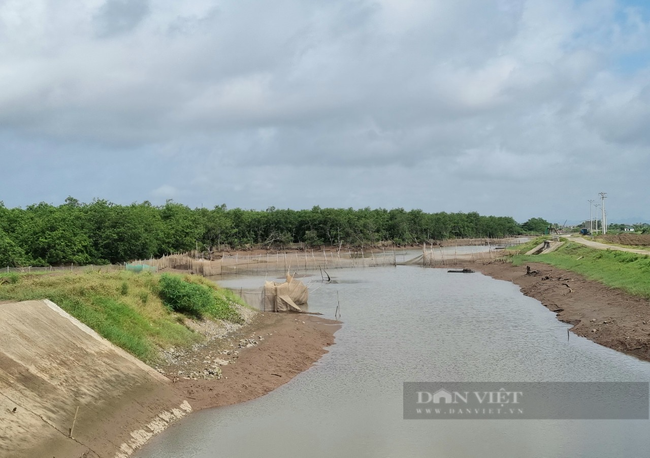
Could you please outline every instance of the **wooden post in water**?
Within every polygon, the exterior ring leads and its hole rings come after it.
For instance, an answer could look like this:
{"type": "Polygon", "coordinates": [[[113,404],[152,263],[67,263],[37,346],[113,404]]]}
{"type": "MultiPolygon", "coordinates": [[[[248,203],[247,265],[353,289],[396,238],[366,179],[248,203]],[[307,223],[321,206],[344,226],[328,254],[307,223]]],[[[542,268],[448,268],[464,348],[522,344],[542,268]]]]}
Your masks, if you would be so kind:
{"type": "Polygon", "coordinates": [[[335,313],[335,319],[337,319],[337,320],[341,318],[340,303],[339,296],[339,292],[337,289],[337,307],[335,313]]]}
{"type": "Polygon", "coordinates": [[[488,249],[490,253],[489,258],[490,260],[493,259],[492,247],[491,246],[490,240],[488,237],[488,249]]]}

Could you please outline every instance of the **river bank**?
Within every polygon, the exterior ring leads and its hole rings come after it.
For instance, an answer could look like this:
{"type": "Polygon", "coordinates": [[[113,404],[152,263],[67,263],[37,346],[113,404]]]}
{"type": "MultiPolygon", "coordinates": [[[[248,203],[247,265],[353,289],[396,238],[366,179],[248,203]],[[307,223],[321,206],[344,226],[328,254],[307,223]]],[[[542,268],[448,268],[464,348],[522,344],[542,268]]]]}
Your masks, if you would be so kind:
{"type": "Polygon", "coordinates": [[[289,313],[258,313],[251,323],[230,334],[226,338],[212,340],[200,349],[178,358],[162,370],[173,383],[180,396],[187,400],[195,410],[225,406],[251,400],[264,395],[284,384],[316,363],[334,342],[334,333],[341,327],[341,323],[312,315],[289,313]],[[201,375],[214,370],[218,366],[219,378],[205,378],[201,375]]]}
{"type": "MultiPolygon", "coordinates": [[[[334,342],[334,334],[340,327],[342,323],[310,315],[269,313],[255,313],[245,325],[224,336],[212,339],[192,350],[167,354],[170,362],[156,369],[168,378],[171,391],[171,399],[167,399],[167,403],[187,403],[193,412],[245,402],[261,397],[286,383],[315,364],[334,342]]],[[[110,437],[122,437],[124,441],[120,446],[120,450],[136,450],[145,444],[152,435],[142,438],[141,430],[127,431],[121,426],[103,431],[110,437]]],[[[104,451],[97,451],[99,456],[129,457],[130,453],[113,452],[110,447],[104,451]]],[[[142,402],[136,399],[133,404],[134,410],[142,402]]],[[[122,412],[127,418],[131,415],[128,409],[122,412]]]]}
{"type": "Polygon", "coordinates": [[[516,266],[508,262],[496,262],[485,263],[479,262],[471,264],[472,268],[495,279],[509,281],[519,286],[523,294],[535,298],[550,310],[554,312],[559,320],[573,325],[571,332],[604,346],[636,357],[642,360],[650,361],[650,301],[586,278],[577,273],[553,267],[543,263],[527,263],[533,274],[527,275],[526,265],[516,266]]]}
{"type": "Polygon", "coordinates": [[[206,320],[198,332],[213,333],[207,340],[188,349],[165,351],[166,362],[155,363],[156,371],[109,342],[49,301],[0,302],[3,318],[0,329],[0,457],[29,458],[44,456],[59,458],[126,458],[169,425],[193,411],[243,402],[262,396],[287,382],[313,365],[334,341],[334,335],[341,323],[310,315],[260,313],[249,310],[244,325],[227,324],[225,334],[217,322],[206,320]]]}
{"type": "Polygon", "coordinates": [[[334,341],[334,333],[341,327],[339,322],[308,315],[269,313],[257,313],[247,324],[223,337],[214,339],[192,350],[178,354],[167,364],[156,369],[170,380],[164,390],[159,389],[157,396],[148,395],[143,398],[133,398],[127,407],[120,399],[122,417],[129,419],[133,416],[141,421],[137,429],[130,430],[121,423],[107,422],[101,425],[101,435],[113,438],[112,444],[119,445],[119,451],[111,446],[91,448],[100,457],[125,458],[147,442],[150,437],[162,430],[148,432],[151,424],[137,416],[148,401],[161,406],[161,396],[165,405],[188,404],[192,412],[245,402],[267,394],[290,380],[316,363],[334,341]],[[217,374],[213,377],[209,372],[217,374]]]}

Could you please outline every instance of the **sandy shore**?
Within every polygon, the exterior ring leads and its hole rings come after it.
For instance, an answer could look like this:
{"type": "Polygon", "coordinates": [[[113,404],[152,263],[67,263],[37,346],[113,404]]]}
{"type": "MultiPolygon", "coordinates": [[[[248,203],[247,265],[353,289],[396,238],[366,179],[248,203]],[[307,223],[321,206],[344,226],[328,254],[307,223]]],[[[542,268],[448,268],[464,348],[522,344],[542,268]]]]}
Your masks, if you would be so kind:
{"type": "Polygon", "coordinates": [[[599,344],[650,362],[650,301],[587,279],[576,273],[555,268],[546,264],[538,263],[527,264],[536,274],[526,276],[526,265],[517,267],[507,262],[492,262],[490,263],[465,263],[464,265],[496,279],[510,281],[520,286],[522,293],[538,300],[550,310],[556,313],[559,320],[573,325],[572,332],[589,339],[599,344]]]}

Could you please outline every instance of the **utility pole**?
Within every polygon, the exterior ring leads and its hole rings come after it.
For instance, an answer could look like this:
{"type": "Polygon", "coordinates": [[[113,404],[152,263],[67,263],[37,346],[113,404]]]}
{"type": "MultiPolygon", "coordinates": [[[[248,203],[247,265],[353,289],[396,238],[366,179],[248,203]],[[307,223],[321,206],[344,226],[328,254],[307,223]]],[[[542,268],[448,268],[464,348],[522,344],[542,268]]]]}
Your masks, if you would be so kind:
{"type": "Polygon", "coordinates": [[[593,204],[595,201],[594,199],[590,199],[589,201],[588,199],[590,210],[590,233],[594,232],[593,231],[593,225],[592,208],[593,204]]]}
{"type": "MultiPolygon", "coordinates": [[[[599,232],[598,231],[598,220],[597,215],[594,219],[595,229],[595,233],[599,232]]],[[[601,205],[599,204],[594,204],[594,207],[597,209],[598,209],[601,205]]],[[[599,210],[597,210],[596,211],[596,216],[598,211],[599,210]]],[[[602,230],[602,226],[601,224],[601,228],[602,230]]]]}
{"type": "Polygon", "coordinates": [[[601,212],[602,210],[601,219],[601,226],[603,235],[607,233],[607,224],[606,215],[605,204],[605,200],[607,196],[607,193],[603,192],[598,193],[601,197],[601,212]]]}

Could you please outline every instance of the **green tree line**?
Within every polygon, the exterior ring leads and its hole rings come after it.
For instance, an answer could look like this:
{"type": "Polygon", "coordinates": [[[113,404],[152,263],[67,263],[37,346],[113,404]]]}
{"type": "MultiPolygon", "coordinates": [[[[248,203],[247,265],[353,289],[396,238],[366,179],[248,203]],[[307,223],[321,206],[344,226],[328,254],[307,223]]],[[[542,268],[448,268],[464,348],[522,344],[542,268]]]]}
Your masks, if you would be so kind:
{"type": "Polygon", "coordinates": [[[120,206],[102,199],[83,204],[70,196],[63,205],[57,206],[41,203],[22,208],[8,208],[0,201],[0,266],[122,263],[134,259],[142,259],[197,249],[203,251],[259,246],[278,247],[300,242],[309,247],[328,246],[366,247],[389,241],[401,246],[454,238],[489,237],[497,238],[525,233],[525,229],[511,217],[482,216],[477,213],[426,213],[420,210],[390,209],[343,209],[314,207],[308,210],[278,209],[271,207],[263,211],[226,208],[225,204],[211,208],[191,208],[171,200],[159,207],[146,202],[120,206]]]}

